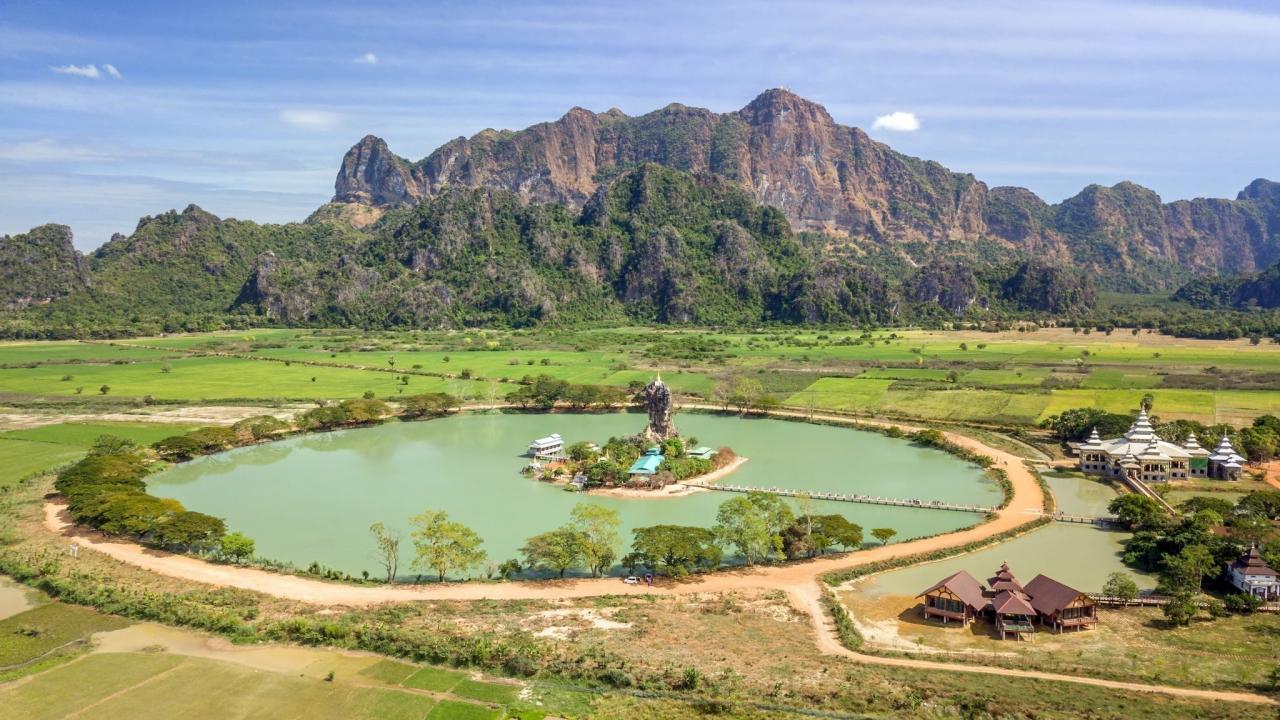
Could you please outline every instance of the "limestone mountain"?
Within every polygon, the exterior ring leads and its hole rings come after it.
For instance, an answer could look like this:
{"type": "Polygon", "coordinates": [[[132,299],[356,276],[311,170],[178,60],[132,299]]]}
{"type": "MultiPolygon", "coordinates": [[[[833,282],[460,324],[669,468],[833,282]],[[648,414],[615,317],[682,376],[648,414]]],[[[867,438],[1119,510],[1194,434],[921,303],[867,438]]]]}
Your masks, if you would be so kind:
{"type": "Polygon", "coordinates": [[[1199,307],[1209,309],[1229,308],[1247,310],[1280,308],[1280,262],[1261,272],[1227,277],[1200,278],[1182,287],[1173,295],[1174,299],[1199,307]]]}
{"type": "Polygon", "coordinates": [[[125,325],[151,331],[271,324],[400,327],[529,326],[548,323],[685,323],[745,325],[766,322],[862,324],[1007,311],[1075,312],[1092,303],[1092,283],[1071,270],[1015,260],[972,267],[959,260],[920,269],[829,252],[826,235],[795,232],[779,209],[762,205],[735,183],[714,174],[691,174],[651,162],[622,171],[601,184],[577,209],[561,203],[527,202],[511,190],[455,185],[441,187],[414,205],[387,209],[377,221],[356,229],[344,212],[318,212],[305,223],[269,225],[216,217],[195,206],[142,219],[131,236],[117,236],[83,261],[77,286],[16,318],[26,332],[48,334],[114,333],[125,325]]]}
{"type": "Polygon", "coordinates": [[[85,258],[73,247],[71,229],[63,225],[50,224],[37,227],[24,234],[0,236],[0,307],[10,311],[22,309],[34,305],[41,305],[89,287],[90,278],[85,258]]]}
{"type": "Polygon", "coordinates": [[[560,119],[517,131],[485,130],[469,138],[458,137],[417,162],[394,155],[383,140],[368,135],[346,154],[336,180],[334,203],[384,208],[413,205],[452,187],[501,189],[513,193],[523,204],[555,202],[579,209],[616,173],[642,163],[655,163],[690,172],[715,175],[747,192],[757,203],[778,208],[797,231],[815,231],[840,239],[829,244],[828,252],[861,254],[890,252],[917,266],[937,257],[957,256],[981,264],[984,255],[1032,257],[1087,270],[1105,286],[1129,290],[1173,289],[1195,274],[1254,272],[1280,258],[1280,195],[1274,182],[1256,180],[1234,200],[1200,199],[1164,204],[1155,193],[1132,183],[1090,187],[1058,205],[1047,204],[1028,189],[988,186],[971,175],[899,153],[858,129],[838,124],[822,106],[780,88],[765,92],[739,111],[723,113],[676,104],[633,118],[614,108],[601,114],[574,107],[560,119]]]}

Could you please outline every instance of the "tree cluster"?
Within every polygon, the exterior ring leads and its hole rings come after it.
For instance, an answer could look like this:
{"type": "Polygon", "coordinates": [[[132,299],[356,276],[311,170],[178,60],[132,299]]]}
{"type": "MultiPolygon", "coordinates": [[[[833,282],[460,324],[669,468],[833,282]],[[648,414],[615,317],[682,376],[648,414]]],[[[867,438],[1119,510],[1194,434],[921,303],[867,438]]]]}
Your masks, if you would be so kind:
{"type": "Polygon", "coordinates": [[[1124,563],[1141,570],[1160,573],[1159,591],[1174,598],[1165,611],[1171,623],[1186,625],[1195,615],[1198,608],[1196,597],[1206,588],[1219,589],[1231,596],[1236,593],[1222,581],[1224,567],[1255,543],[1268,564],[1280,564],[1280,532],[1274,523],[1280,518],[1280,491],[1254,491],[1234,503],[1226,499],[1200,496],[1191,498],[1180,505],[1181,516],[1169,517],[1151,498],[1135,495],[1123,495],[1112,501],[1108,508],[1135,531],[1125,543],[1124,563]]]}
{"type": "MultiPolygon", "coordinates": [[[[73,519],[112,534],[130,536],[142,542],[167,549],[202,553],[217,550],[227,531],[223,520],[198,512],[188,511],[177,500],[157,498],[146,493],[144,478],[148,471],[147,463],[140,450],[130,441],[104,435],[95,444],[86,457],[60,472],[55,482],[56,489],[67,498],[69,511],[73,519]]],[[[240,551],[238,539],[231,544],[240,551]]]]}

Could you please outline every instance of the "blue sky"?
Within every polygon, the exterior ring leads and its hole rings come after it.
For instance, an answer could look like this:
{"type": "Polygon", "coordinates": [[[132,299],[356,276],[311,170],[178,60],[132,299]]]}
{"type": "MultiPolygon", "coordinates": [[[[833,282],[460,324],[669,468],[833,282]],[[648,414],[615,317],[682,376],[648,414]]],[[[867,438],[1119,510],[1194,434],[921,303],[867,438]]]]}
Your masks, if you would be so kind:
{"type": "Polygon", "coordinates": [[[71,225],[81,248],[94,248],[115,232],[131,232],[139,217],[195,203],[216,214],[265,221],[299,220],[329,198],[341,155],[366,132],[381,135],[398,154],[418,160],[447,139],[489,128],[519,128],[558,117],[573,106],[640,114],[674,101],[724,111],[740,108],[765,88],[783,86],[825,105],[839,122],[862,127],[899,150],[973,173],[990,184],[1021,184],[1056,202],[1089,184],[1134,179],[1168,198],[1232,196],[1255,177],[1280,178],[1280,12],[1276,3],[992,2],[792,2],[700,2],[547,2],[287,3],[0,0],[0,235],[50,221],[71,225]]]}

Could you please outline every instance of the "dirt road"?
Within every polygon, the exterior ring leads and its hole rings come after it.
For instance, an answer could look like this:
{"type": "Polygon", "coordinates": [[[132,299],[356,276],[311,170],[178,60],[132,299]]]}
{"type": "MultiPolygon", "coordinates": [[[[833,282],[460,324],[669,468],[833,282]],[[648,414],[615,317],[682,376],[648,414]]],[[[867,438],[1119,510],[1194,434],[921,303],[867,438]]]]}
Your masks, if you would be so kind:
{"type": "MultiPolygon", "coordinates": [[[[820,652],[864,663],[940,671],[967,672],[1067,682],[1204,699],[1269,704],[1277,702],[1261,695],[1129,683],[1049,673],[860,654],[842,646],[821,604],[824,590],[820,580],[822,574],[884,560],[969,544],[1016,528],[1043,513],[1045,497],[1037,480],[1017,456],[955,433],[946,433],[949,440],[996,460],[994,466],[1006,472],[1013,488],[1012,500],[990,521],[966,530],[789,565],[732,569],[678,581],[663,581],[653,587],[626,585],[616,578],[490,583],[447,583],[413,586],[364,586],[348,585],[248,568],[213,564],[192,557],[161,552],[74,526],[59,503],[46,503],[44,526],[80,545],[153,572],[195,582],[253,590],[284,598],[321,605],[360,607],[394,602],[428,600],[533,599],[556,600],[608,595],[679,594],[766,588],[786,591],[794,607],[809,615],[820,652]]],[[[847,417],[783,411],[773,414],[853,424],[847,417]]]]}

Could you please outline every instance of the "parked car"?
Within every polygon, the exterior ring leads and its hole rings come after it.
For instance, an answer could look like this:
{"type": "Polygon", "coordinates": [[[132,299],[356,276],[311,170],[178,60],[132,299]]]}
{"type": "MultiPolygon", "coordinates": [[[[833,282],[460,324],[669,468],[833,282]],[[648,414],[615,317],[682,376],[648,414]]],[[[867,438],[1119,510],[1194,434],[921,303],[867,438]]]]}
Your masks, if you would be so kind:
{"type": "Polygon", "coordinates": [[[628,576],[624,579],[624,583],[631,585],[637,585],[640,581],[638,577],[634,576],[628,576]]]}

